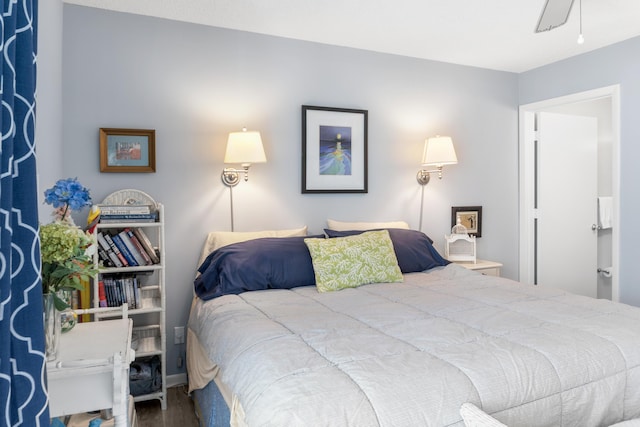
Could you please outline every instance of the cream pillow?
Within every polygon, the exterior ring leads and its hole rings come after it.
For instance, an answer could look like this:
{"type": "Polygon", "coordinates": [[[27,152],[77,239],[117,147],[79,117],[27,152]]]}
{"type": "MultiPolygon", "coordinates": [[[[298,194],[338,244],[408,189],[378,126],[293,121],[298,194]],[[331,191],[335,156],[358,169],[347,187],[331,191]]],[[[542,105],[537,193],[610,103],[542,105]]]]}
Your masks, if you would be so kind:
{"type": "Polygon", "coordinates": [[[277,230],[268,230],[249,232],[234,232],[218,231],[209,233],[205,242],[198,265],[198,267],[202,264],[208,255],[215,250],[221,247],[236,243],[259,238],[272,237],[282,237],[305,236],[307,235],[307,226],[295,229],[277,230]]]}
{"type": "Polygon", "coordinates": [[[378,222],[347,222],[328,219],[327,220],[328,229],[337,231],[360,230],[367,230],[389,228],[409,229],[410,228],[408,223],[404,221],[378,222]]]}
{"type": "Polygon", "coordinates": [[[318,292],[326,292],[355,287],[366,284],[379,283],[402,282],[403,278],[388,230],[366,232],[357,235],[327,239],[319,238],[307,238],[303,240],[308,248],[311,256],[318,292]]]}

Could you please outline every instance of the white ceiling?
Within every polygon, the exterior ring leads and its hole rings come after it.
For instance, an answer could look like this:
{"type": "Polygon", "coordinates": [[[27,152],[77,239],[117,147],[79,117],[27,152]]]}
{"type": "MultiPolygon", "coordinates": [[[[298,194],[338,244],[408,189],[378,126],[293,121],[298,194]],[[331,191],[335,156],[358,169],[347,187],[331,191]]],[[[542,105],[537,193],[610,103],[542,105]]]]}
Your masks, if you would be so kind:
{"type": "Polygon", "coordinates": [[[521,72],[640,35],[640,0],[582,0],[582,21],[585,43],[580,45],[576,42],[579,31],[579,0],[575,0],[570,16],[566,24],[551,31],[535,34],[534,30],[546,0],[191,0],[62,0],[68,3],[272,35],[413,57],[513,72],[521,72]]]}

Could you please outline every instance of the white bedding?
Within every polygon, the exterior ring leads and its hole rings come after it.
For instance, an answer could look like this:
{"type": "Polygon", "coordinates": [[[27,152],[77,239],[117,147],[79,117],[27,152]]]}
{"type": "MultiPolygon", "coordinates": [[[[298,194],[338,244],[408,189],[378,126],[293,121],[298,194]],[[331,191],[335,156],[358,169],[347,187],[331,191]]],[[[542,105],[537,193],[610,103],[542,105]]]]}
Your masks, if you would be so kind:
{"type": "Polygon", "coordinates": [[[524,285],[504,278],[484,276],[453,264],[427,272],[406,274],[404,283],[376,284],[319,294],[314,287],[248,292],[194,303],[189,323],[190,333],[204,349],[220,378],[244,411],[244,421],[250,426],[463,426],[459,411],[463,402],[471,402],[508,426],[605,426],[640,415],[640,309],[603,300],[595,300],[544,287],[524,285]]]}

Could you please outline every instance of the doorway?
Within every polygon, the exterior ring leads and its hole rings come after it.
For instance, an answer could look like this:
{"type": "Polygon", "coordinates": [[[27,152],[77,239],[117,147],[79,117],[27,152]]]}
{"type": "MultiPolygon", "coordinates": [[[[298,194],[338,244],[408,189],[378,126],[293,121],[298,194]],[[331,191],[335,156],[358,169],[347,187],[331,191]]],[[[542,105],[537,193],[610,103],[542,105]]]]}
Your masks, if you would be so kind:
{"type": "MultiPolygon", "coordinates": [[[[619,231],[618,227],[619,181],[619,86],[617,85],[520,106],[520,121],[520,259],[520,281],[532,284],[545,284],[551,278],[565,277],[572,271],[590,274],[592,279],[597,281],[597,289],[594,296],[619,301],[618,274],[618,261],[619,231]],[[596,189],[591,189],[594,195],[611,197],[611,228],[593,231],[597,247],[597,261],[589,260],[585,255],[582,266],[574,260],[572,267],[563,269],[568,263],[567,258],[559,257],[551,267],[540,255],[541,246],[539,225],[543,224],[542,211],[538,209],[540,182],[549,176],[539,164],[538,139],[542,136],[536,131],[541,114],[550,113],[579,117],[596,117],[598,122],[597,143],[597,167],[591,172],[582,170],[581,174],[593,173],[597,175],[596,189]],[[605,268],[608,273],[598,273],[605,268]],[[544,283],[540,278],[546,278],[544,283]]],[[[565,206],[562,211],[549,213],[547,208],[545,216],[568,217],[565,206]]],[[[597,226],[597,212],[591,212],[595,215],[593,224],[597,226]]],[[[571,159],[566,159],[564,164],[570,164],[571,159]]],[[[571,193],[567,194],[565,189],[565,197],[572,197],[571,193]]],[[[585,175],[583,183],[590,181],[585,175]]],[[[578,293],[591,294],[587,291],[578,293]]],[[[568,289],[574,293],[576,289],[568,289]]],[[[563,167],[561,162],[557,167],[563,167]]]]}

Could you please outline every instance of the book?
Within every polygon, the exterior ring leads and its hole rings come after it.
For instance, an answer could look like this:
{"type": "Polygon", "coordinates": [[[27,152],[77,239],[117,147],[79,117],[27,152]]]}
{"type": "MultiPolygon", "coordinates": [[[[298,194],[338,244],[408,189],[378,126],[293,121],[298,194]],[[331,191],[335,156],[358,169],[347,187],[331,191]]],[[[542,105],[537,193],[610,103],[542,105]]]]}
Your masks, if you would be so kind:
{"type": "Polygon", "coordinates": [[[117,215],[140,214],[148,214],[152,212],[152,209],[150,205],[101,205],[99,206],[101,214],[108,215],[117,215]]]}
{"type": "Polygon", "coordinates": [[[134,284],[133,285],[135,302],[136,308],[143,308],[142,303],[140,297],[139,283],[137,277],[134,277],[133,280],[134,284]]]}
{"type": "MultiPolygon", "coordinates": [[[[88,309],[92,307],[91,299],[91,295],[92,291],[91,288],[91,284],[89,279],[84,278],[86,279],[82,279],[83,286],[83,290],[79,291],[79,309],[88,309]]],[[[91,321],[91,314],[84,314],[79,316],[78,317],[78,322],[87,322],[91,321]]]]}
{"type": "Polygon", "coordinates": [[[133,223],[151,223],[158,222],[154,219],[105,219],[100,221],[101,224],[114,224],[133,223]]]}
{"type": "Polygon", "coordinates": [[[70,304],[71,308],[75,310],[81,308],[80,305],[80,301],[79,303],[80,298],[79,295],[80,291],[76,289],[75,289],[71,291],[71,299],[70,304]]]}
{"type": "Polygon", "coordinates": [[[124,296],[123,295],[121,281],[117,279],[114,279],[115,301],[115,306],[121,306],[125,300],[124,296]]]}
{"type": "Polygon", "coordinates": [[[98,252],[99,258],[102,262],[102,264],[106,267],[115,267],[115,265],[113,261],[109,256],[108,254],[102,247],[98,246],[98,252]]]}
{"type": "Polygon", "coordinates": [[[139,266],[134,256],[130,252],[127,246],[124,242],[121,237],[119,233],[115,233],[110,236],[112,240],[119,250],[122,255],[126,259],[128,266],[139,266]]]}
{"type": "Polygon", "coordinates": [[[150,265],[154,263],[145,249],[140,242],[135,234],[129,227],[124,230],[132,243],[136,248],[136,249],[144,259],[146,265],[150,265]]]}
{"type": "Polygon", "coordinates": [[[135,259],[135,261],[138,266],[142,266],[147,265],[146,261],[135,245],[131,240],[128,235],[126,230],[123,230],[118,233],[118,235],[122,240],[125,245],[131,254],[135,259]]]}
{"type": "Polygon", "coordinates": [[[99,300],[99,307],[107,307],[106,291],[105,290],[104,284],[104,280],[100,280],[98,284],[99,300]]]}
{"type": "Polygon", "coordinates": [[[160,263],[160,259],[156,253],[156,251],[153,246],[150,240],[142,228],[133,228],[132,230],[138,239],[138,240],[145,250],[151,259],[154,264],[160,263]]]}
{"type": "Polygon", "coordinates": [[[146,214],[100,214],[100,223],[106,223],[129,222],[156,222],[158,218],[157,212],[146,214]]]}
{"type": "Polygon", "coordinates": [[[121,252],[120,250],[113,240],[111,236],[107,233],[106,232],[103,236],[105,240],[106,241],[113,252],[117,257],[122,265],[120,266],[128,266],[129,264],[127,260],[121,252]]]}
{"type": "Polygon", "coordinates": [[[120,278],[119,281],[124,294],[125,299],[123,302],[127,304],[129,310],[133,308],[133,302],[131,293],[130,282],[129,278],[120,278]]]}
{"type": "Polygon", "coordinates": [[[112,307],[113,305],[113,292],[112,288],[111,277],[109,276],[103,276],[103,280],[102,281],[105,293],[106,306],[108,307],[112,307]]]}
{"type": "Polygon", "coordinates": [[[109,244],[102,233],[98,231],[97,236],[99,257],[105,261],[104,264],[105,266],[122,267],[123,265],[119,258],[113,251],[109,244]],[[113,265],[107,265],[105,257],[104,259],[105,253],[107,257],[113,265]]]}

